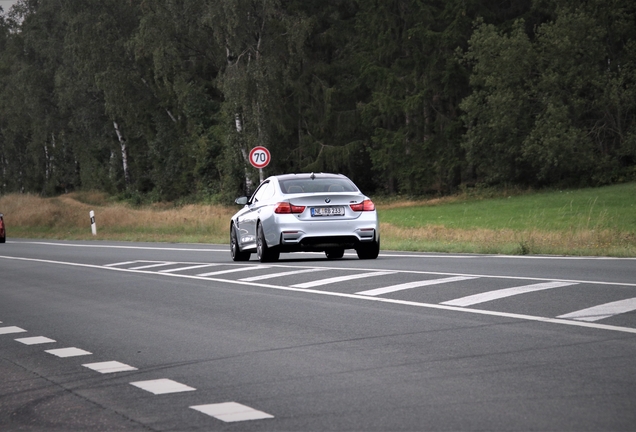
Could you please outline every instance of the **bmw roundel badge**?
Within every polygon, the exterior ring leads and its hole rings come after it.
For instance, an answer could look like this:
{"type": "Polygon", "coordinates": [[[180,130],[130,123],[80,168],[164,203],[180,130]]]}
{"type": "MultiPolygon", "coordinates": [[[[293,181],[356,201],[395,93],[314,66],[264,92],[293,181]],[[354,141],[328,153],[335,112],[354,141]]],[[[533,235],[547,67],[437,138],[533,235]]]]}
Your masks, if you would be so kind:
{"type": "Polygon", "coordinates": [[[331,199],[330,198],[326,198],[325,201],[326,203],[330,203],[331,201],[331,199]]]}

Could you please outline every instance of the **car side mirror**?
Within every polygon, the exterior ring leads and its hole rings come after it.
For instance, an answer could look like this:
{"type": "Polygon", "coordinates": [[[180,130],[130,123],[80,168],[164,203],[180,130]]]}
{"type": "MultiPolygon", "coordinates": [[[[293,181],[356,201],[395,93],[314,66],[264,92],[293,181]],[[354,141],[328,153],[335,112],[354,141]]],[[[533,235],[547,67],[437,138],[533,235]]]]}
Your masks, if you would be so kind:
{"type": "Polygon", "coordinates": [[[248,197],[244,196],[236,199],[235,202],[238,205],[246,205],[248,201],[248,197]]]}

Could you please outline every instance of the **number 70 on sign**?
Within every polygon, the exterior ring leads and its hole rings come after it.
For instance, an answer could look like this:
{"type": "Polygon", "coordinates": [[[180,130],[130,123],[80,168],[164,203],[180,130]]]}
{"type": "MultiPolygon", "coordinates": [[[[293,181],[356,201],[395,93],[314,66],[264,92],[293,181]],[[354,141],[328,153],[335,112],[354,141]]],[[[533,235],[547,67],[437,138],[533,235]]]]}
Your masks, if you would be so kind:
{"type": "Polygon", "coordinates": [[[266,167],[271,161],[271,156],[270,152],[266,148],[261,146],[257,146],[250,151],[249,158],[251,165],[258,169],[266,167]]]}

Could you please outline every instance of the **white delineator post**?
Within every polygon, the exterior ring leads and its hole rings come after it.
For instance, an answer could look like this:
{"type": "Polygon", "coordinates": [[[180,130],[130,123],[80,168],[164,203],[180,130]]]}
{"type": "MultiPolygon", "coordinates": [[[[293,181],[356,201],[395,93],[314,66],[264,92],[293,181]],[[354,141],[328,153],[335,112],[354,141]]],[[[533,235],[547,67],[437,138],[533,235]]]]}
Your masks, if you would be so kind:
{"type": "Polygon", "coordinates": [[[95,236],[97,234],[96,227],[95,219],[95,215],[94,211],[91,210],[89,213],[90,217],[92,234],[95,236]]]}

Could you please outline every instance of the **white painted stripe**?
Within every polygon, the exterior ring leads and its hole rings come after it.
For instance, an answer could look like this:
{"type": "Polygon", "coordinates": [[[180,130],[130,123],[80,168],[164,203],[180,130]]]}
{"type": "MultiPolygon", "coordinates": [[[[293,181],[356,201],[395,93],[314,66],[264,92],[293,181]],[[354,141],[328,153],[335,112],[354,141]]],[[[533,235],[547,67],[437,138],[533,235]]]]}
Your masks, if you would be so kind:
{"type": "Polygon", "coordinates": [[[454,277],[440,279],[426,280],[400,284],[356,293],[360,295],[377,296],[383,294],[404,290],[426,286],[429,286],[447,283],[457,282],[467,280],[476,279],[476,277],[467,277],[460,276],[454,277]]]}
{"type": "Polygon", "coordinates": [[[274,418],[274,416],[266,413],[235,402],[227,402],[225,403],[211,404],[205,405],[191,406],[190,408],[216,418],[225,422],[233,422],[253,420],[274,418]]]}
{"type": "Polygon", "coordinates": [[[103,374],[137,370],[137,368],[131,366],[126,364],[115,361],[108,361],[106,362],[102,362],[86,364],[81,365],[83,366],[103,374]]]}
{"type": "Polygon", "coordinates": [[[292,288],[309,288],[331,284],[339,283],[340,282],[359,279],[371,277],[389,275],[397,273],[393,271],[373,271],[375,272],[356,274],[343,276],[339,277],[335,277],[313,281],[305,283],[293,285],[292,288]]]}
{"type": "Polygon", "coordinates": [[[196,389],[192,387],[185,385],[169,379],[156,379],[158,380],[153,380],[133,382],[129,383],[132,385],[152,393],[156,395],[162,394],[175,393],[189,391],[195,391],[196,389]]]}
{"type": "Polygon", "coordinates": [[[315,272],[320,271],[326,271],[329,269],[321,268],[309,268],[311,269],[306,269],[291,271],[276,273],[257,276],[246,278],[239,279],[240,281],[249,282],[269,279],[274,278],[287,276],[299,274],[315,272]]]}
{"type": "Polygon", "coordinates": [[[32,337],[15,339],[15,341],[22,343],[26,345],[32,345],[48,343],[52,343],[57,342],[54,340],[43,336],[40,336],[36,337],[32,337]]]}
{"type": "Polygon", "coordinates": [[[86,355],[90,355],[93,353],[74,347],[69,347],[71,348],[66,348],[47,350],[45,352],[62,358],[80,356],[86,355]]]}
{"type": "MultiPolygon", "coordinates": [[[[259,287],[273,290],[359,300],[429,309],[451,311],[461,313],[466,313],[536,322],[570,326],[632,334],[636,334],[636,328],[571,320],[486,310],[456,307],[452,306],[394,299],[320,290],[302,289],[285,286],[217,278],[205,278],[194,275],[170,274],[164,276],[205,281],[214,281],[231,285],[241,285],[251,287],[259,287]]],[[[125,268],[107,267],[100,265],[78,263],[20,257],[4,256],[0,255],[0,259],[23,261],[82,268],[102,269],[111,271],[136,273],[159,274],[155,272],[133,271],[125,268]]],[[[564,280],[565,282],[594,284],[606,286],[615,286],[636,287],[636,283],[584,280],[564,280]]],[[[546,278],[491,275],[468,275],[468,276],[507,280],[550,281],[546,278]]],[[[411,274],[446,275],[452,275],[458,273],[451,273],[416,271],[402,271],[411,274]]],[[[342,268],[330,268],[334,270],[342,270],[342,268]]],[[[395,270],[395,274],[401,270],[395,270]]]]}
{"type": "Polygon", "coordinates": [[[16,326],[10,326],[6,327],[0,327],[0,335],[5,334],[11,334],[16,333],[27,332],[27,330],[21,328],[16,326]]]}
{"type": "MultiPolygon", "coordinates": [[[[428,255],[425,253],[417,254],[415,253],[409,254],[398,252],[393,253],[386,251],[378,255],[384,257],[430,258],[442,258],[473,259],[477,258],[498,259],[542,260],[610,260],[625,261],[636,260],[634,257],[603,257],[591,256],[585,257],[563,256],[516,255],[428,255]]],[[[134,246],[91,244],[80,244],[62,243],[7,240],[8,243],[23,244],[35,244],[53,246],[120,249],[147,250],[179,251],[202,252],[228,252],[227,246],[221,245],[212,245],[217,249],[201,249],[169,247],[156,247],[134,246]]]]}
{"type": "Polygon", "coordinates": [[[21,328],[16,326],[8,326],[6,327],[0,327],[0,335],[5,334],[9,334],[27,332],[27,330],[21,328]]]}
{"type": "Polygon", "coordinates": [[[578,285],[576,283],[562,282],[550,282],[544,283],[523,286],[497,290],[481,293],[443,302],[441,304],[446,305],[463,307],[486,302],[522,294],[538,291],[574,285],[578,285]]]}
{"type": "Polygon", "coordinates": [[[199,274],[196,276],[202,277],[206,277],[219,275],[233,273],[238,272],[258,270],[270,268],[270,266],[266,266],[256,265],[258,266],[253,266],[236,268],[227,270],[222,270],[220,271],[207,273],[199,274]]]}
{"type": "Polygon", "coordinates": [[[122,266],[125,265],[134,264],[139,262],[141,261],[125,261],[127,262],[123,262],[108,264],[104,266],[106,267],[122,266]]]}
{"type": "Polygon", "coordinates": [[[160,270],[159,273],[170,273],[189,270],[201,268],[217,266],[221,264],[199,264],[201,265],[196,265],[185,267],[176,268],[172,269],[160,270]]]}
{"type": "Polygon", "coordinates": [[[200,252],[224,252],[229,253],[229,249],[227,247],[218,249],[201,249],[170,247],[153,247],[133,246],[113,245],[91,244],[80,244],[60,243],[46,242],[12,241],[9,243],[21,243],[53,246],[76,247],[95,248],[118,249],[145,250],[177,251],[200,252]]]}
{"type": "Polygon", "coordinates": [[[170,265],[176,264],[178,263],[172,262],[162,262],[162,263],[146,265],[137,267],[130,268],[130,270],[141,270],[146,269],[153,268],[170,265]]]}
{"type": "Polygon", "coordinates": [[[480,258],[501,260],[506,259],[533,260],[554,260],[577,261],[621,260],[625,261],[636,260],[636,258],[628,257],[615,257],[593,256],[552,256],[548,255],[544,256],[536,255],[427,255],[426,253],[416,254],[417,253],[409,254],[397,252],[395,253],[390,253],[390,251],[385,251],[378,256],[385,257],[416,258],[422,258],[426,259],[430,258],[451,259],[480,259],[480,258]]]}
{"type": "Polygon", "coordinates": [[[573,312],[559,316],[556,318],[567,319],[571,319],[583,321],[592,322],[611,317],[620,314],[630,312],[636,310],[636,298],[632,298],[630,299],[622,300],[608,303],[573,312]]]}
{"type": "MultiPolygon", "coordinates": [[[[449,276],[458,275],[477,278],[486,278],[504,280],[539,281],[554,281],[554,278],[548,278],[517,276],[506,276],[487,274],[471,274],[405,270],[387,270],[395,273],[418,274],[430,275],[449,276]]],[[[98,265],[31,258],[8,256],[4,256],[0,255],[0,259],[20,261],[34,262],[83,268],[103,269],[122,272],[136,272],[150,274],[156,274],[159,272],[149,272],[133,270],[127,268],[107,267],[103,265],[98,265]]],[[[636,287],[636,283],[593,280],[575,280],[561,279],[561,281],[567,282],[593,284],[607,286],[615,286],[636,287]]],[[[166,276],[197,279],[198,275],[179,275],[167,274],[166,276]]],[[[240,284],[249,285],[241,281],[232,281],[224,279],[219,279],[219,282],[240,284]]],[[[378,271],[378,268],[356,268],[356,270],[365,271],[378,271]]],[[[328,270],[343,271],[342,267],[321,267],[328,270]]],[[[276,267],[283,267],[294,268],[297,266],[290,266],[276,265],[276,267]]],[[[263,287],[272,287],[276,285],[262,284],[263,287]]],[[[279,286],[276,288],[286,289],[290,287],[279,286]]],[[[233,265],[224,263],[223,265],[233,265]]]]}

